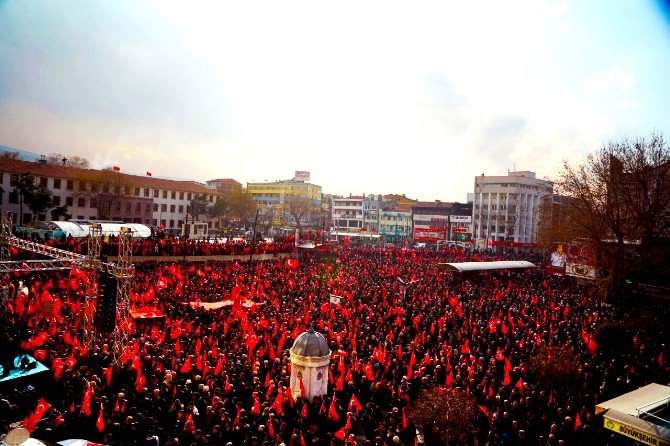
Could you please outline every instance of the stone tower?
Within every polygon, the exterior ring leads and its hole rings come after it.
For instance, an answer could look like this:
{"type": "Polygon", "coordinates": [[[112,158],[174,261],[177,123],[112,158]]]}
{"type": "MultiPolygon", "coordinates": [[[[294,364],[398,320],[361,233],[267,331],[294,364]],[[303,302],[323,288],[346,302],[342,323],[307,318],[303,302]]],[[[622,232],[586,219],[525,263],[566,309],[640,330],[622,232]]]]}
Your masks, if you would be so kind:
{"type": "Polygon", "coordinates": [[[306,397],[309,401],[315,396],[326,395],[328,388],[328,369],[330,361],[330,350],[325,337],[311,328],[298,336],[290,350],[291,369],[290,386],[294,398],[301,396],[301,392],[300,381],[304,387],[306,397]]]}

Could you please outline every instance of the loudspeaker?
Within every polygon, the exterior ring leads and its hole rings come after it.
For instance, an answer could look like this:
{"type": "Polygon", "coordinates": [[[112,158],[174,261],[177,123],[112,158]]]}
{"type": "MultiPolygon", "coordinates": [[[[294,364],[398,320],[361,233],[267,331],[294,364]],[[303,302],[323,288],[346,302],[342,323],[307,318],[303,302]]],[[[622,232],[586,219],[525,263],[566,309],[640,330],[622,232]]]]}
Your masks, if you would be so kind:
{"type": "Polygon", "coordinates": [[[97,300],[95,320],[95,324],[98,329],[104,332],[109,333],[113,331],[115,327],[116,311],[117,277],[107,274],[101,274],[99,277],[99,291],[97,300]]]}

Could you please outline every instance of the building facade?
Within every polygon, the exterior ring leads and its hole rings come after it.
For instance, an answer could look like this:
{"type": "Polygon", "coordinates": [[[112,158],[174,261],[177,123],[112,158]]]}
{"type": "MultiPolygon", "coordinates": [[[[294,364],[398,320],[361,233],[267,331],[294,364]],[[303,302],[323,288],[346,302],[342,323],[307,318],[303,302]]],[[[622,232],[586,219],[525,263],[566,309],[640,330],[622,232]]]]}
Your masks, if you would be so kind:
{"type": "Polygon", "coordinates": [[[236,190],[238,191],[242,189],[242,184],[234,179],[227,178],[223,179],[219,179],[209,180],[206,182],[206,186],[211,189],[215,190],[225,195],[231,192],[236,190]]]}
{"type": "MultiPolygon", "coordinates": [[[[32,162],[13,159],[0,159],[0,183],[2,190],[0,197],[0,205],[3,212],[11,212],[17,217],[13,220],[17,224],[26,224],[34,217],[24,204],[22,212],[19,208],[18,198],[11,185],[12,179],[23,173],[29,173],[33,175],[37,184],[45,187],[51,191],[56,205],[66,205],[73,219],[88,220],[106,219],[164,227],[168,229],[179,229],[184,221],[189,205],[196,195],[202,196],[207,204],[212,204],[221,193],[194,182],[166,180],[158,178],[132,175],[106,170],[83,169],[54,164],[49,164],[44,161],[32,162]],[[22,213],[23,221],[18,220],[22,213]]],[[[47,212],[37,216],[37,220],[51,220],[51,213],[47,212]]]]}
{"type": "Polygon", "coordinates": [[[446,203],[438,201],[432,202],[420,202],[412,206],[413,238],[415,242],[440,243],[454,241],[464,241],[470,238],[469,228],[472,220],[472,206],[467,203],[446,203]]]}
{"type": "Polygon", "coordinates": [[[540,205],[552,195],[553,187],[551,182],[536,178],[536,173],[528,171],[508,172],[508,176],[481,176],[475,177],[474,191],[474,203],[472,215],[472,225],[473,237],[478,246],[510,245],[516,247],[530,247],[536,242],[540,212],[540,205]]]}
{"type": "Polygon", "coordinates": [[[335,230],[346,232],[367,232],[378,233],[380,229],[380,216],[382,195],[367,195],[333,198],[332,213],[333,226],[335,230]]]}
{"type": "Polygon", "coordinates": [[[380,213],[379,226],[379,234],[386,236],[386,241],[392,243],[398,242],[412,237],[412,216],[411,212],[395,211],[391,210],[387,211],[382,210],[380,213]]]}
{"type": "Polygon", "coordinates": [[[288,197],[293,196],[303,197],[309,200],[315,207],[321,207],[322,187],[305,181],[292,179],[272,182],[247,182],[247,191],[258,205],[263,208],[283,207],[288,197]]]}

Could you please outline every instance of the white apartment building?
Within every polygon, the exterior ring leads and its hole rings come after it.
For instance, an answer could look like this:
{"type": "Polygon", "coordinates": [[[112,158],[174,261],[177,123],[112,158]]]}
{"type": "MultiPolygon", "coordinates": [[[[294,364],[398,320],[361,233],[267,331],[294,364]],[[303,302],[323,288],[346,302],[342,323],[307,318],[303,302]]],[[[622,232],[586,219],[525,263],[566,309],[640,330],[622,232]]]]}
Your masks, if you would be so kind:
{"type": "Polygon", "coordinates": [[[379,217],[381,202],[381,195],[369,195],[367,196],[352,196],[340,198],[333,198],[332,214],[333,226],[335,230],[345,232],[357,232],[362,230],[372,232],[379,232],[379,217]]]}
{"type": "Polygon", "coordinates": [[[535,172],[525,171],[508,172],[507,176],[475,176],[472,223],[473,239],[481,246],[486,243],[490,246],[501,245],[505,242],[512,242],[515,247],[526,247],[536,243],[540,205],[545,198],[551,197],[554,185],[548,181],[537,179],[535,172]]]}
{"type": "Polygon", "coordinates": [[[412,236],[412,213],[410,212],[392,211],[394,210],[386,211],[380,211],[379,224],[379,233],[392,239],[399,238],[407,238],[412,236]]]}

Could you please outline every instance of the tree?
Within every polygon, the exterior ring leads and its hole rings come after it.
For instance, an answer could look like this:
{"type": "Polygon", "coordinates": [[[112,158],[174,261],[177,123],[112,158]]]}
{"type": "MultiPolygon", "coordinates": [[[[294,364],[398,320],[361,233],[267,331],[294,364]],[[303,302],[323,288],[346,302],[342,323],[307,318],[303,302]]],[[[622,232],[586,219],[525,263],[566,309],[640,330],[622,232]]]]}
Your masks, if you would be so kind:
{"type": "Polygon", "coordinates": [[[574,352],[566,350],[564,347],[550,346],[540,346],[536,352],[530,357],[529,370],[537,377],[538,381],[549,387],[558,389],[563,386],[567,386],[574,381],[577,376],[577,367],[574,352]]]}
{"type": "Polygon", "coordinates": [[[22,173],[19,173],[15,178],[10,181],[10,184],[13,188],[13,192],[17,194],[19,206],[19,224],[23,224],[23,209],[24,203],[27,203],[30,199],[35,189],[35,178],[30,172],[26,172],[22,173]]]}
{"type": "Polygon", "coordinates": [[[112,207],[115,202],[130,194],[134,187],[133,183],[128,176],[110,169],[105,169],[96,171],[88,171],[77,176],[78,181],[87,183],[86,189],[77,191],[76,195],[87,197],[95,201],[96,207],[97,218],[101,220],[111,219],[112,215],[112,207]]]}
{"type": "Polygon", "coordinates": [[[284,208],[291,216],[293,218],[298,229],[302,229],[302,222],[306,216],[310,214],[311,211],[313,211],[315,207],[312,202],[308,197],[297,195],[289,195],[284,201],[284,208]]]}
{"type": "Polygon", "coordinates": [[[46,214],[47,211],[54,206],[53,199],[53,194],[49,190],[49,189],[43,186],[39,186],[34,188],[31,194],[30,194],[26,203],[28,207],[33,213],[33,221],[37,220],[38,214],[46,214]]]}
{"type": "Polygon", "coordinates": [[[208,203],[206,195],[202,194],[195,194],[188,207],[188,211],[191,213],[193,220],[198,220],[201,214],[207,214],[208,210],[208,203]]]}
{"type": "Polygon", "coordinates": [[[420,429],[426,429],[434,426],[443,444],[447,444],[451,441],[465,442],[475,429],[474,423],[477,413],[476,405],[473,399],[466,396],[466,392],[456,389],[449,389],[437,387],[423,387],[417,399],[409,409],[408,415],[412,422],[420,429]]]}
{"type": "Polygon", "coordinates": [[[37,186],[35,182],[35,178],[30,172],[26,172],[17,175],[11,182],[14,191],[17,195],[19,203],[19,213],[20,211],[19,223],[23,225],[23,209],[24,203],[33,213],[32,220],[36,220],[40,214],[45,214],[52,208],[52,219],[59,219],[61,216],[68,217],[67,206],[57,206],[54,200],[53,195],[49,189],[43,186],[37,186]]]}
{"type": "Polygon", "coordinates": [[[226,216],[229,208],[227,201],[224,197],[217,197],[216,201],[207,209],[207,214],[214,218],[218,218],[219,225],[218,226],[220,229],[223,228],[222,222],[224,217],[226,216]]]}
{"type": "Polygon", "coordinates": [[[661,135],[655,134],[648,138],[642,138],[632,141],[627,139],[617,142],[610,142],[575,165],[565,162],[557,184],[559,194],[567,197],[562,207],[567,225],[564,229],[572,239],[586,240],[593,245],[598,254],[599,264],[608,267],[610,275],[606,285],[607,296],[614,301],[620,301],[623,297],[623,280],[626,269],[636,270],[649,261],[660,238],[670,236],[670,148],[661,135]],[[639,257],[637,263],[623,264],[626,243],[638,244],[639,257]]]}
{"type": "Polygon", "coordinates": [[[46,157],[48,164],[61,164],[69,167],[73,167],[85,169],[90,169],[90,164],[89,160],[83,157],[74,155],[68,156],[58,153],[51,153],[46,157]]]}
{"type": "Polygon", "coordinates": [[[254,215],[256,211],[257,205],[249,193],[245,190],[240,190],[234,189],[227,195],[227,201],[229,208],[229,213],[230,217],[238,221],[238,222],[247,223],[254,215]]]}
{"type": "Polygon", "coordinates": [[[11,151],[4,151],[0,153],[0,159],[13,160],[19,160],[20,158],[20,153],[17,151],[9,152],[11,151]]]}

